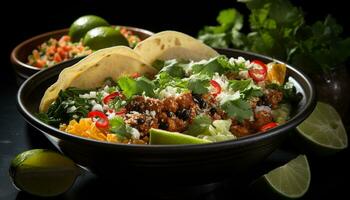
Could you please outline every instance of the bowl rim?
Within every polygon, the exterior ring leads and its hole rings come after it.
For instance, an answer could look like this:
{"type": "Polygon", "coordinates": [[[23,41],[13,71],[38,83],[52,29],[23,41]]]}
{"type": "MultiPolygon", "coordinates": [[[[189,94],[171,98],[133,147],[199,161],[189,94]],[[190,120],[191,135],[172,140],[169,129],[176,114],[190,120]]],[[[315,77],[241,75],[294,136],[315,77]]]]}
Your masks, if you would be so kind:
{"type": "MultiPolygon", "coordinates": [[[[68,33],[69,29],[70,28],[62,28],[64,29],[59,29],[43,33],[40,34],[27,39],[15,46],[11,52],[10,57],[11,62],[16,65],[32,70],[36,71],[40,71],[44,69],[42,69],[38,68],[25,63],[18,58],[17,55],[20,49],[24,48],[22,47],[32,42],[41,38],[50,36],[51,35],[68,33]]],[[[153,35],[155,33],[151,31],[146,29],[131,26],[117,25],[110,25],[112,26],[116,26],[125,27],[125,28],[140,32],[142,32],[149,35],[153,35]]],[[[68,61],[73,59],[68,59],[70,60],[65,60],[68,61]]],[[[81,58],[79,57],[81,56],[77,57],[75,58],[81,58]]]]}
{"type": "Polygon", "coordinates": [[[228,51],[238,53],[244,56],[252,56],[264,59],[266,59],[285,64],[289,70],[291,70],[303,79],[306,83],[306,87],[310,92],[310,98],[306,100],[305,104],[301,110],[285,123],[267,131],[263,134],[256,133],[251,135],[232,140],[201,144],[189,144],[167,145],[126,144],[116,143],[112,143],[104,141],[100,141],[70,134],[60,130],[41,121],[32,114],[26,109],[22,100],[23,92],[32,80],[41,75],[47,73],[51,68],[44,69],[27,79],[20,87],[17,94],[17,105],[18,109],[27,122],[45,134],[47,134],[64,140],[98,146],[103,146],[111,148],[121,148],[128,151],[137,151],[141,150],[146,151],[150,151],[154,153],[160,153],[166,150],[168,153],[175,152],[181,152],[202,151],[202,152],[228,149],[234,147],[232,146],[249,148],[249,144],[254,143],[257,141],[263,141],[282,134],[288,134],[288,130],[298,125],[307,117],[312,113],[316,105],[316,90],[310,78],[303,72],[299,68],[295,67],[276,59],[263,55],[247,51],[239,50],[238,49],[216,48],[217,50],[228,51]]]}

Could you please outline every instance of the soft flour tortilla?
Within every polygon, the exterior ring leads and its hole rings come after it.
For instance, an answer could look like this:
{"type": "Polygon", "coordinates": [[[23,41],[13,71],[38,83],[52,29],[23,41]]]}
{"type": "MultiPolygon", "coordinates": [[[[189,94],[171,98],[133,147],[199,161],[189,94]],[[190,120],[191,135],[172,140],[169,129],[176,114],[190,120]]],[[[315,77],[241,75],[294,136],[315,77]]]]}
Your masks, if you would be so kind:
{"type": "Polygon", "coordinates": [[[157,73],[156,69],[149,67],[157,60],[182,59],[197,61],[214,57],[219,55],[215,50],[192,37],[182,33],[174,31],[165,31],[156,34],[139,43],[134,50],[127,47],[121,46],[113,47],[100,50],[88,56],[76,64],[63,70],[60,74],[57,81],[47,89],[41,101],[39,109],[40,112],[47,112],[48,108],[55,100],[58,96],[59,92],[69,87],[75,87],[83,89],[91,89],[101,86],[106,78],[111,77],[115,79],[123,75],[129,75],[136,72],[143,74],[152,76],[157,73]]]}
{"type": "Polygon", "coordinates": [[[200,41],[186,34],[174,31],[164,31],[153,35],[145,40],[141,42],[135,47],[134,51],[136,52],[144,58],[148,65],[152,66],[153,63],[157,60],[184,59],[187,60],[199,61],[204,59],[208,59],[219,55],[215,50],[208,46],[204,44],[200,41]]]}
{"type": "Polygon", "coordinates": [[[76,64],[63,70],[60,74],[56,83],[50,86],[45,92],[40,104],[39,111],[42,112],[47,112],[48,107],[52,104],[58,96],[59,92],[69,87],[75,87],[83,89],[89,89],[98,87],[102,85],[106,78],[111,77],[115,79],[124,75],[129,75],[136,72],[149,76],[153,76],[157,71],[153,68],[145,64],[142,57],[129,48],[122,46],[117,46],[98,51],[90,55],[76,64]]]}

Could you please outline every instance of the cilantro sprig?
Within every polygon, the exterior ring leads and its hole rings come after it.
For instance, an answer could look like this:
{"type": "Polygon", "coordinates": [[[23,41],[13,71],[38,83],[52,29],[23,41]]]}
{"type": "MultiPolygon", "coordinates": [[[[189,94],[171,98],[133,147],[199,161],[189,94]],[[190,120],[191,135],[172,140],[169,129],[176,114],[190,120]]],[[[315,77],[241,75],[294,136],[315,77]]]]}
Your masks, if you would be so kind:
{"type": "Polygon", "coordinates": [[[303,11],[298,7],[294,6],[289,0],[237,0],[245,4],[250,11],[249,19],[249,32],[243,32],[243,15],[237,10],[233,8],[222,10],[217,17],[218,26],[205,26],[199,33],[198,38],[208,45],[215,47],[232,47],[256,52],[286,61],[296,66],[303,66],[305,71],[309,73],[318,73],[321,71],[327,71],[340,66],[350,58],[350,37],[342,38],[342,28],[332,16],[327,16],[324,21],[318,21],[311,25],[305,22],[303,11]]]}

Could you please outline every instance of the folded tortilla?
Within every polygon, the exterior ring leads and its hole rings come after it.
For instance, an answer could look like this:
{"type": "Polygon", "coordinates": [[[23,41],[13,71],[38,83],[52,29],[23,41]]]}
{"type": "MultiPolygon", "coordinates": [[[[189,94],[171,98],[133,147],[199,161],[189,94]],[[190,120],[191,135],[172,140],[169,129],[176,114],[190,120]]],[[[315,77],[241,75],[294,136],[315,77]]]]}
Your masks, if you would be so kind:
{"type": "Polygon", "coordinates": [[[90,55],[76,64],[63,70],[60,74],[57,81],[46,90],[40,104],[39,109],[40,112],[47,112],[48,107],[52,104],[58,96],[59,92],[69,87],[75,87],[83,89],[90,89],[102,86],[106,78],[110,77],[114,79],[124,75],[129,75],[136,72],[150,77],[158,72],[153,68],[145,64],[142,57],[129,48],[122,46],[117,46],[98,51],[90,55]]]}
{"type": "Polygon", "coordinates": [[[93,53],[74,65],[63,70],[60,74],[57,81],[46,90],[40,104],[39,109],[40,112],[47,112],[48,108],[55,100],[58,96],[59,92],[69,87],[75,87],[83,89],[92,89],[102,86],[106,78],[110,77],[116,79],[121,76],[132,74],[136,72],[151,77],[157,73],[156,69],[150,66],[157,60],[182,59],[197,61],[214,57],[219,55],[215,50],[192,37],[182,33],[174,31],[165,31],[156,34],[139,43],[134,50],[124,46],[120,46],[103,49],[93,53]]]}
{"type": "Polygon", "coordinates": [[[157,60],[161,60],[180,59],[198,61],[211,58],[219,55],[215,50],[196,39],[190,36],[180,32],[174,31],[164,31],[156,34],[139,43],[135,48],[134,51],[141,55],[150,67],[157,60]]]}

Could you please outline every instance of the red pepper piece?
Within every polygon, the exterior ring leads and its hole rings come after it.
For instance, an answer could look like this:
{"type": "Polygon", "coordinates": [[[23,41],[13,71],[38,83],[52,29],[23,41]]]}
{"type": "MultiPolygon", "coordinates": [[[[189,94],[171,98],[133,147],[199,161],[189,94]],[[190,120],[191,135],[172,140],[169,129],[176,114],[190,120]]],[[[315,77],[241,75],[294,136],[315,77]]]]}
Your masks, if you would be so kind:
{"type": "Polygon", "coordinates": [[[260,127],[259,130],[261,132],[265,132],[270,129],[275,127],[279,125],[275,122],[271,122],[269,123],[268,123],[260,127]]]}
{"type": "Polygon", "coordinates": [[[267,66],[261,61],[257,60],[253,60],[251,63],[254,65],[248,70],[249,75],[255,82],[259,82],[265,80],[267,75],[267,66]]]}
{"type": "Polygon", "coordinates": [[[103,129],[108,128],[109,124],[109,121],[107,117],[103,112],[99,111],[92,111],[88,113],[88,117],[93,119],[95,118],[99,118],[96,122],[95,121],[96,127],[101,128],[103,129]]]}
{"type": "Polygon", "coordinates": [[[222,90],[220,85],[217,81],[213,80],[210,80],[210,84],[213,86],[216,91],[213,93],[211,94],[215,97],[220,94],[222,90]]]}

